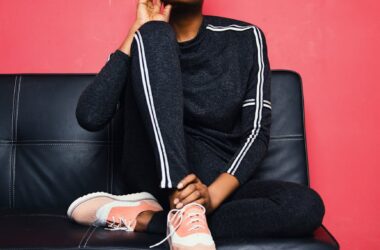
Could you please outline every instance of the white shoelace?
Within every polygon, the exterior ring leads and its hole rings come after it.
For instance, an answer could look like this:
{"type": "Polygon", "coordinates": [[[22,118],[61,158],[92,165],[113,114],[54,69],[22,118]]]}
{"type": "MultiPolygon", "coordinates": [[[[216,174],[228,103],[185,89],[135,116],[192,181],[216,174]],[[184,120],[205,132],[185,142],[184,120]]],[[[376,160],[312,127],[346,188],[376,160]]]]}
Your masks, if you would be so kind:
{"type": "MultiPolygon", "coordinates": [[[[167,226],[169,226],[170,220],[170,215],[174,212],[175,212],[172,218],[174,218],[174,221],[177,220],[176,216],[180,216],[179,219],[180,217],[179,223],[175,226],[173,231],[168,234],[167,235],[164,239],[157,243],[153,245],[149,246],[149,248],[152,248],[161,244],[164,242],[175,233],[178,228],[181,224],[184,219],[183,214],[186,208],[191,205],[196,205],[202,208],[202,212],[193,212],[187,213],[186,218],[190,217],[190,221],[186,224],[192,223],[196,221],[199,221],[199,218],[191,218],[197,216],[200,216],[201,214],[205,214],[206,210],[201,204],[193,202],[194,203],[191,203],[187,204],[180,209],[176,209],[174,208],[170,210],[167,216],[167,226]]],[[[198,228],[204,227],[204,225],[196,224],[194,226],[188,229],[188,231],[194,230],[198,228]]]]}
{"type": "Polygon", "coordinates": [[[112,219],[113,219],[112,223],[108,224],[107,222],[107,226],[109,227],[104,228],[104,229],[112,231],[120,230],[127,231],[134,231],[133,228],[133,224],[136,222],[133,220],[125,221],[127,220],[123,217],[119,217],[119,219],[120,223],[116,223],[115,218],[113,215],[112,219]]]}

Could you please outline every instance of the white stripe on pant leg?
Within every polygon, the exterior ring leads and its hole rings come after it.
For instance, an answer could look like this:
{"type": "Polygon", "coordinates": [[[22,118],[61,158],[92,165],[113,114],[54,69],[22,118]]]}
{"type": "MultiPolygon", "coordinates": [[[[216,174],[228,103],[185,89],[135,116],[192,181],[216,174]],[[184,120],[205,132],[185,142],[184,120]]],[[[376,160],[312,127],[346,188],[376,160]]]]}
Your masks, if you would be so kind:
{"type": "Polygon", "coordinates": [[[141,43],[142,47],[143,60],[146,71],[147,83],[149,96],[150,96],[152,104],[153,116],[156,122],[158,134],[160,141],[162,146],[164,159],[165,163],[164,165],[166,168],[166,172],[168,183],[168,187],[171,188],[172,186],[172,182],[170,176],[169,169],[169,165],[167,157],[165,145],[163,141],[161,133],[157,119],[155,111],[153,99],[151,89],[149,74],[147,65],[146,60],[145,51],[142,36],[141,38],[141,34],[138,30],[137,33],[140,38],[141,43]]]}
{"type": "Polygon", "coordinates": [[[153,117],[152,111],[151,109],[150,100],[148,96],[145,76],[144,66],[142,60],[142,54],[141,49],[140,40],[136,34],[134,36],[136,40],[138,47],[139,59],[141,75],[144,91],[148,108],[151,119],[151,120],[156,141],[160,159],[161,173],[161,181],[160,186],[163,187],[165,186],[166,180],[164,165],[164,160],[163,158],[161,146],[159,142],[157,130],[153,117]]]}
{"type": "Polygon", "coordinates": [[[262,113],[263,105],[263,94],[264,74],[264,66],[265,68],[264,62],[263,47],[261,35],[258,29],[255,28],[254,30],[257,41],[257,35],[259,38],[258,51],[259,59],[258,57],[258,62],[260,66],[260,70],[259,70],[258,74],[262,73],[261,74],[260,80],[258,88],[260,88],[259,91],[259,95],[256,96],[256,100],[258,100],[258,103],[257,108],[258,106],[260,110],[259,112],[259,116],[258,127],[256,133],[254,137],[250,142],[248,146],[241,157],[235,168],[232,172],[232,174],[234,174],[238,168],[239,165],[241,161],[242,160],[257,136],[260,130],[261,126],[262,113]]]}
{"type": "MultiPolygon", "coordinates": [[[[158,138],[160,143],[162,147],[162,153],[164,160],[164,169],[166,168],[166,176],[168,181],[168,185],[167,187],[171,188],[172,186],[172,182],[170,176],[169,169],[169,165],[168,161],[165,147],[159,126],[156,115],[155,110],[152,94],[150,82],[148,67],[147,66],[145,52],[143,40],[140,31],[136,31],[137,35],[140,39],[139,40],[141,44],[142,58],[144,66],[146,76],[148,92],[149,97],[151,101],[153,118],[157,127],[158,138]]],[[[166,187],[162,185],[161,185],[161,187],[166,187]]]]}
{"type": "Polygon", "coordinates": [[[136,34],[134,36],[136,40],[138,47],[139,59],[141,76],[145,95],[148,108],[151,119],[151,120],[156,141],[160,159],[161,173],[162,177],[161,182],[161,186],[164,186],[166,181],[165,173],[164,168],[164,163],[162,153],[161,145],[159,144],[157,130],[153,117],[150,103],[150,99],[148,97],[146,83],[146,77],[144,71],[142,59],[142,55],[140,41],[136,34]]]}

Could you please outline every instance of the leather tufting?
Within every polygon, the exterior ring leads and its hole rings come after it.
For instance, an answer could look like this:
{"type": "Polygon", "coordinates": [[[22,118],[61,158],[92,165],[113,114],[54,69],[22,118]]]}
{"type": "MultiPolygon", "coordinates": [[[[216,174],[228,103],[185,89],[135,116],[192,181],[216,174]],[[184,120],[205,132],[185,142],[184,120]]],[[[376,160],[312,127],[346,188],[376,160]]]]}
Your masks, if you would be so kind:
{"type": "MultiPolygon", "coordinates": [[[[66,210],[71,201],[84,194],[96,191],[103,191],[120,194],[129,192],[123,182],[123,167],[121,161],[123,131],[122,106],[110,124],[99,132],[89,132],[79,126],[75,117],[75,109],[78,98],[83,89],[93,80],[95,74],[1,74],[0,80],[0,248],[19,249],[58,249],[84,248],[89,249],[148,249],[149,245],[161,239],[161,235],[128,232],[109,232],[101,228],[81,226],[72,222],[65,215],[66,210]]],[[[301,76],[295,72],[287,70],[272,70],[272,119],[271,136],[268,153],[254,177],[258,179],[279,179],[309,185],[302,85],[301,76]]],[[[325,227],[321,226],[314,233],[313,237],[300,238],[230,239],[216,239],[217,249],[339,249],[338,243],[325,227]]]]}

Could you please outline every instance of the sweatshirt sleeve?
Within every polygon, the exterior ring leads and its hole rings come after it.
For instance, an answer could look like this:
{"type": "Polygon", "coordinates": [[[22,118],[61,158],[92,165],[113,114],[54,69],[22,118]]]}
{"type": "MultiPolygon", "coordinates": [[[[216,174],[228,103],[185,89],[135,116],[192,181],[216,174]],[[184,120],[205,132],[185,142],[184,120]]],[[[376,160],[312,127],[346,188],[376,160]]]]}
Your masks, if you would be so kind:
{"type": "Polygon", "coordinates": [[[268,59],[266,39],[262,30],[256,26],[253,26],[253,35],[252,37],[254,49],[253,59],[253,66],[250,72],[249,80],[245,97],[242,103],[241,112],[242,135],[240,145],[228,163],[225,172],[235,176],[242,185],[252,177],[254,172],[258,167],[266,154],[268,147],[270,137],[271,115],[271,73],[270,64],[268,59]]]}
{"type": "Polygon", "coordinates": [[[115,114],[120,104],[121,94],[128,77],[130,61],[130,56],[122,51],[118,49],[109,55],[108,60],[93,80],[84,90],[81,94],[78,100],[75,114],[78,122],[81,127],[89,131],[98,131],[105,127],[115,114]]]}

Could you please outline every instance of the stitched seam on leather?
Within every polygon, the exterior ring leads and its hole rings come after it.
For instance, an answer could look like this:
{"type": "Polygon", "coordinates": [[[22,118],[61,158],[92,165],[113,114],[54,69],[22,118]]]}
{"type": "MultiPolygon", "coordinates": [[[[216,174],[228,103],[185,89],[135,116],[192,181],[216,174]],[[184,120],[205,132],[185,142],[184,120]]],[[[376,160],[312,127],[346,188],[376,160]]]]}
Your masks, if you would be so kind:
{"type": "Polygon", "coordinates": [[[15,145],[13,145],[12,148],[12,169],[11,167],[12,175],[12,181],[11,179],[12,187],[12,192],[11,190],[12,196],[12,208],[16,207],[15,206],[15,166],[16,154],[16,150],[17,146],[15,145]]]}
{"type": "Polygon", "coordinates": [[[83,247],[86,248],[87,245],[89,240],[90,240],[94,232],[96,231],[97,227],[93,227],[93,230],[92,230],[87,238],[87,241],[86,239],[85,243],[83,247]]]}
{"type": "Polygon", "coordinates": [[[303,139],[303,135],[301,134],[288,134],[290,135],[285,135],[271,136],[271,138],[275,139],[279,138],[283,138],[298,137],[296,138],[302,137],[303,139]]]}
{"type": "MultiPolygon", "coordinates": [[[[12,192],[13,168],[12,170],[13,162],[13,146],[14,148],[13,144],[11,147],[9,161],[10,165],[9,166],[10,173],[9,171],[9,208],[12,208],[12,203],[13,199],[12,196],[13,196],[12,192]]],[[[15,77],[13,93],[12,102],[11,124],[11,136],[12,142],[14,139],[14,113],[15,97],[17,82],[17,74],[15,77]]]]}
{"type": "Polygon", "coordinates": [[[302,138],[273,138],[272,140],[272,138],[269,140],[274,141],[301,141],[305,139],[302,138]]]}
{"type": "Polygon", "coordinates": [[[82,248],[81,247],[83,241],[86,237],[91,227],[92,226],[89,226],[84,234],[81,239],[79,243],[78,248],[82,248]]]}
{"type": "MultiPolygon", "coordinates": [[[[17,140],[20,142],[70,142],[87,143],[111,143],[111,141],[101,141],[83,140],[17,140]]],[[[12,140],[0,140],[0,142],[4,141],[5,142],[14,142],[13,138],[12,140]]],[[[120,140],[119,142],[121,142],[120,140]]]]}
{"type": "Polygon", "coordinates": [[[14,146],[12,144],[9,156],[9,189],[8,193],[9,199],[9,208],[12,208],[12,187],[11,189],[12,185],[12,169],[13,149],[14,146]]]}
{"type": "Polygon", "coordinates": [[[46,214],[36,214],[30,213],[32,214],[10,214],[0,215],[0,217],[5,217],[20,216],[37,217],[53,217],[57,218],[68,219],[68,217],[63,215],[46,214]]]}
{"type": "Polygon", "coordinates": [[[111,141],[111,142],[109,146],[110,150],[109,159],[109,166],[110,170],[109,173],[110,179],[109,177],[110,185],[110,193],[112,193],[112,188],[113,168],[113,150],[113,143],[112,145],[113,137],[113,120],[112,118],[110,125],[110,138],[107,139],[111,141]]]}
{"type": "MultiPolygon", "coordinates": [[[[109,189],[110,183],[110,160],[109,162],[110,156],[110,144],[107,144],[107,165],[106,182],[106,186],[107,192],[110,192],[110,187],[109,189]]],[[[107,131],[107,139],[109,142],[110,138],[110,127],[108,124],[107,131]]]]}
{"type": "MultiPolygon", "coordinates": [[[[18,127],[18,119],[19,107],[20,93],[22,76],[20,74],[18,85],[18,90],[16,106],[16,115],[15,119],[16,123],[15,124],[15,139],[17,142],[17,137],[18,137],[17,133],[18,127]]],[[[16,159],[17,147],[17,143],[14,148],[14,152],[13,171],[13,207],[15,207],[15,190],[16,172],[16,159]]]]}
{"type": "MultiPolygon", "coordinates": [[[[82,145],[74,143],[14,143],[11,145],[21,145],[42,146],[84,146],[86,145],[82,145]]],[[[92,146],[106,146],[106,144],[95,144],[92,146]]]]}
{"type": "Polygon", "coordinates": [[[114,129],[113,124],[114,126],[113,118],[111,121],[111,150],[110,167],[111,168],[110,171],[111,178],[110,181],[110,191],[112,194],[113,190],[113,179],[114,163],[114,147],[113,143],[114,139],[114,129]]]}
{"type": "Polygon", "coordinates": [[[17,141],[18,136],[17,132],[18,134],[18,119],[19,107],[20,93],[22,77],[20,74],[18,85],[18,91],[16,101],[17,105],[16,106],[16,115],[15,120],[16,118],[15,129],[15,140],[17,141]]]}

